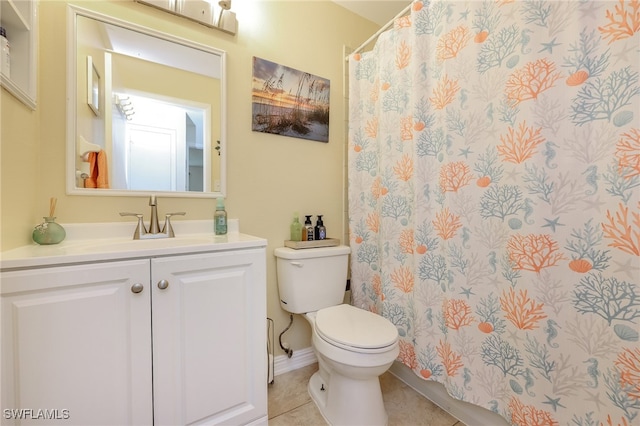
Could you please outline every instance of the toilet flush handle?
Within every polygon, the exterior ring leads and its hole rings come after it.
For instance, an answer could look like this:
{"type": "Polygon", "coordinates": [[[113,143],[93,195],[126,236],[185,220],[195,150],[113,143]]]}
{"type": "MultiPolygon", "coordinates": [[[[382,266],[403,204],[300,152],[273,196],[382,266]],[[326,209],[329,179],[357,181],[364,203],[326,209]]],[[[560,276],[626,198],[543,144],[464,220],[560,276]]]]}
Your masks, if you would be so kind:
{"type": "Polygon", "coordinates": [[[291,265],[298,267],[301,267],[299,268],[303,267],[303,264],[300,262],[291,262],[291,265]]]}

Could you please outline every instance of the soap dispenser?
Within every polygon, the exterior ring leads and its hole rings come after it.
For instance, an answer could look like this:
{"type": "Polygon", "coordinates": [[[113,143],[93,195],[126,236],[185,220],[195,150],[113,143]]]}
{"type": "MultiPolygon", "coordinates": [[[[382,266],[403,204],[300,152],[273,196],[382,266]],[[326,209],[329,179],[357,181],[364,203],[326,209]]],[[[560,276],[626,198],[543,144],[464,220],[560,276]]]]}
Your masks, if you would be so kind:
{"type": "Polygon", "coordinates": [[[322,217],[322,215],[318,215],[317,218],[314,235],[316,240],[324,240],[326,237],[326,229],[323,224],[322,217]]]}
{"type": "Polygon", "coordinates": [[[224,204],[224,198],[217,198],[217,202],[216,209],[214,216],[214,226],[216,235],[225,235],[227,232],[227,215],[224,204]]]}
{"type": "Polygon", "coordinates": [[[302,237],[302,225],[299,221],[299,217],[298,212],[294,212],[293,220],[290,226],[290,240],[293,241],[301,241],[302,237]]]}
{"type": "Polygon", "coordinates": [[[314,230],[311,219],[311,215],[306,215],[305,218],[305,222],[302,234],[302,240],[305,241],[313,241],[314,239],[314,230]]]}

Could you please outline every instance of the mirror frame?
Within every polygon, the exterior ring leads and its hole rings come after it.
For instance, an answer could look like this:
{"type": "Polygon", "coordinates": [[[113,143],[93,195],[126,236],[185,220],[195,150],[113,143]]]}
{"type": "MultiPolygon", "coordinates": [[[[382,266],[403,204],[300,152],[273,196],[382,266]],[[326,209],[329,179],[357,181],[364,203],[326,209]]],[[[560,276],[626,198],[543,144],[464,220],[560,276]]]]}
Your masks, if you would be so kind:
{"type": "MultiPolygon", "coordinates": [[[[66,162],[65,171],[66,191],[68,195],[107,196],[142,196],[159,195],[163,197],[196,198],[215,198],[226,197],[227,109],[226,52],[216,48],[176,36],[74,5],[69,4],[67,12],[67,82],[66,162]],[[220,56],[221,77],[220,94],[220,191],[203,192],[187,191],[154,191],[82,188],[76,186],[76,172],[75,168],[77,137],[77,77],[77,16],[85,17],[114,25],[119,26],[160,39],[200,50],[220,56]]],[[[215,148],[211,139],[211,151],[215,148]]]]}

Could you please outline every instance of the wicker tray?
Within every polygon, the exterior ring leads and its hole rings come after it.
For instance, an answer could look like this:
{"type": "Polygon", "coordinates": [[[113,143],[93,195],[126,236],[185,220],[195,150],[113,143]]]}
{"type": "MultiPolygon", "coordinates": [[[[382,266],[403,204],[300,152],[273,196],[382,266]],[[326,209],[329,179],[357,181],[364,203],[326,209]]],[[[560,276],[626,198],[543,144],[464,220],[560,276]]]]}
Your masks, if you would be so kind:
{"type": "Polygon", "coordinates": [[[328,247],[337,246],[341,243],[339,239],[331,238],[327,238],[323,240],[303,241],[297,241],[285,240],[285,246],[290,248],[297,249],[315,248],[324,247],[328,247]]]}

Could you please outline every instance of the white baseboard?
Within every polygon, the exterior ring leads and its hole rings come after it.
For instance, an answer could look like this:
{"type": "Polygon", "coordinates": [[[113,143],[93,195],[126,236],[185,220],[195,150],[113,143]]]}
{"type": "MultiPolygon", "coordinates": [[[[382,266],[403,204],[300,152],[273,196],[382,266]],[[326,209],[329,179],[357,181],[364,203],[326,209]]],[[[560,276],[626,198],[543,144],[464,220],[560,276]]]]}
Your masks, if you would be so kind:
{"type": "Polygon", "coordinates": [[[317,362],[316,356],[312,348],[308,347],[303,349],[293,351],[291,358],[286,355],[280,355],[275,357],[274,362],[274,372],[275,376],[295,370],[317,362]]]}
{"type": "Polygon", "coordinates": [[[432,381],[427,381],[420,378],[410,369],[398,361],[394,361],[389,372],[420,394],[431,401],[450,414],[467,425],[482,426],[508,426],[507,422],[504,418],[493,412],[482,407],[458,400],[450,396],[442,384],[432,381]]]}
{"type": "MultiPolygon", "coordinates": [[[[442,384],[431,381],[426,381],[420,378],[411,370],[396,360],[388,371],[397,378],[420,394],[434,403],[465,424],[477,426],[509,426],[504,418],[495,413],[481,407],[455,399],[449,396],[442,384]]],[[[285,355],[276,356],[274,360],[274,374],[277,376],[318,362],[315,353],[310,347],[294,351],[291,358],[285,355]]]]}

